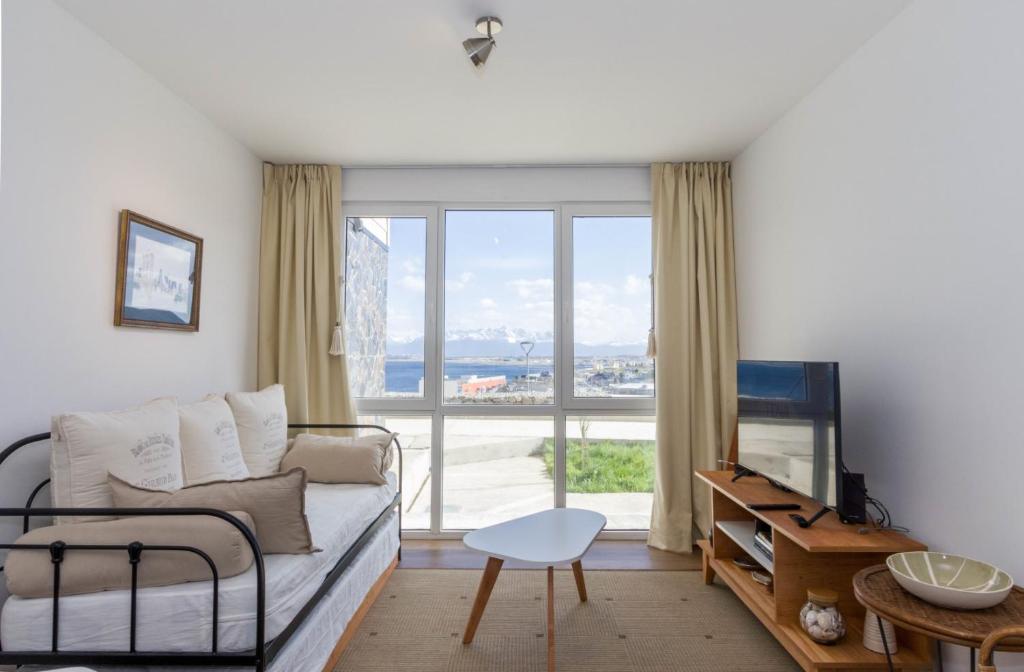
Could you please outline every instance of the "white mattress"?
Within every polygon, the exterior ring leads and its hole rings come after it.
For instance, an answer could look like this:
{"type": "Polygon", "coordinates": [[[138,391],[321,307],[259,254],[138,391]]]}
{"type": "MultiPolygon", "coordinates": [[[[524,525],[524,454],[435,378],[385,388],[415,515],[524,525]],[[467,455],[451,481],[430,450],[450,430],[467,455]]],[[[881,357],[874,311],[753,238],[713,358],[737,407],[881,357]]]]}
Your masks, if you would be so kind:
{"type": "MultiPolygon", "coordinates": [[[[306,555],[273,554],[265,556],[266,580],[266,641],[278,635],[323,581],[323,577],[394,496],[395,480],[392,473],[387,486],[308,484],[306,499],[306,511],[315,544],[324,551],[306,555]]],[[[186,651],[210,650],[212,626],[212,582],[207,581],[138,590],[137,650],[186,651]]],[[[128,650],[130,593],[124,590],[62,597],[60,611],[60,650],[128,650]]],[[[255,647],[255,567],[220,582],[219,651],[245,651],[255,647]]],[[[9,597],[0,618],[0,638],[6,651],[49,650],[52,599],[9,597]]],[[[335,613],[347,611],[338,636],[367,591],[393,557],[398,545],[396,520],[389,522],[365,550],[374,551],[372,560],[362,556],[345,574],[330,595],[336,603],[347,588],[356,604],[334,604],[335,613]],[[360,572],[365,575],[347,583],[347,574],[360,572]]],[[[299,641],[313,634],[304,627],[276,660],[273,669],[306,669],[282,665],[290,652],[305,657],[319,653],[312,650],[294,651],[299,641]]],[[[317,612],[330,605],[330,597],[319,604],[317,612]]]]}

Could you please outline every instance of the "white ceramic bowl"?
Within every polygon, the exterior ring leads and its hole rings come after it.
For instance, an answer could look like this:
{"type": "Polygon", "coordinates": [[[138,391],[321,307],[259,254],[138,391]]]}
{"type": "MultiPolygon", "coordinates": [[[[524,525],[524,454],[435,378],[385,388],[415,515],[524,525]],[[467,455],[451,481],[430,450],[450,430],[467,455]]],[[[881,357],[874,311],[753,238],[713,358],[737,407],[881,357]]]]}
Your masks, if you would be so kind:
{"type": "Polygon", "coordinates": [[[1000,603],[1006,598],[1013,586],[1013,580],[1008,574],[987,563],[959,556],[922,551],[895,554],[888,557],[886,563],[890,571],[901,587],[921,599],[938,606],[966,610],[989,608],[1000,603]]]}

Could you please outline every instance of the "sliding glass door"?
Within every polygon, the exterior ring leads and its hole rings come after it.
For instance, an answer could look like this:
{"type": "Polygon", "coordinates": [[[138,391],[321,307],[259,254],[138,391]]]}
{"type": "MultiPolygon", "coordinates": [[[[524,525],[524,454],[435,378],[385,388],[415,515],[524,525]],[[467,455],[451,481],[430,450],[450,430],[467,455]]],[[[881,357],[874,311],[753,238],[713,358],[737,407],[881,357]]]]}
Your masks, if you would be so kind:
{"type": "Polygon", "coordinates": [[[648,205],[558,204],[522,207],[373,204],[346,205],[346,329],[350,367],[361,417],[401,431],[404,446],[404,529],[434,533],[478,528],[556,506],[578,506],[603,512],[609,519],[608,529],[641,530],[648,527],[653,483],[654,363],[644,356],[650,320],[651,231],[648,205]]]}

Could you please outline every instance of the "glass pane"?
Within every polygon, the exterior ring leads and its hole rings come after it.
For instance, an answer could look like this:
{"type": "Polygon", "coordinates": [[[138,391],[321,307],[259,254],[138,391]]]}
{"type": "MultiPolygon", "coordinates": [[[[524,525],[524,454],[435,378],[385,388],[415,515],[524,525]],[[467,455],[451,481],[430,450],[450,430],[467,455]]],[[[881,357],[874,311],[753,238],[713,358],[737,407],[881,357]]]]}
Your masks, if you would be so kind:
{"type": "Polygon", "coordinates": [[[554,214],[550,211],[447,211],[445,227],[445,313],[443,402],[447,403],[553,404],[554,366],[553,358],[554,304],[554,214]]]}
{"type": "Polygon", "coordinates": [[[351,389],[356,398],[415,398],[423,396],[425,370],[424,363],[426,218],[385,218],[347,218],[346,292],[345,305],[346,351],[351,389]]]}
{"type": "MultiPolygon", "coordinates": [[[[431,432],[432,420],[430,416],[408,416],[364,415],[359,417],[359,423],[381,425],[391,431],[399,433],[399,441],[402,447],[402,490],[403,496],[402,509],[403,513],[402,528],[412,530],[426,530],[430,528],[431,472],[431,432]]],[[[399,466],[397,458],[393,463],[392,470],[397,472],[399,466]]]]}
{"type": "Polygon", "coordinates": [[[739,361],[737,365],[737,392],[739,397],[768,400],[808,401],[806,363],[800,362],[745,361],[739,361]]]}
{"type": "Polygon", "coordinates": [[[545,457],[545,449],[553,443],[554,423],[552,417],[446,417],[444,423],[444,462],[442,527],[449,529],[474,529],[551,508],[554,504],[553,466],[545,457]]]}
{"type": "MultiPolygon", "coordinates": [[[[648,529],[653,498],[655,435],[655,418],[629,416],[615,417],[571,416],[566,418],[566,506],[594,510],[603,514],[608,518],[607,529],[648,529]]],[[[545,453],[546,464],[553,464],[553,449],[547,446],[545,453]]]]}
{"type": "Polygon", "coordinates": [[[573,217],[573,294],[574,374],[573,396],[578,397],[654,397],[654,361],[645,356],[651,319],[651,293],[650,278],[652,262],[650,217],[601,217],[573,217]]]}

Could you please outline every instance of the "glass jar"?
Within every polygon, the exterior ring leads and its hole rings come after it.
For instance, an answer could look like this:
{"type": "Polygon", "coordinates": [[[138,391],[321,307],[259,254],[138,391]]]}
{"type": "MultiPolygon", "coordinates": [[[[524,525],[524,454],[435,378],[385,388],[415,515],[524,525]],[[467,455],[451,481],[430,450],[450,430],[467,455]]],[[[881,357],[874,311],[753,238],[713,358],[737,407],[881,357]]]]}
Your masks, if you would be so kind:
{"type": "Polygon", "coordinates": [[[816,642],[823,644],[831,644],[840,640],[846,633],[845,619],[838,610],[838,593],[832,589],[816,588],[807,590],[807,602],[800,611],[800,624],[803,630],[816,642]]]}

